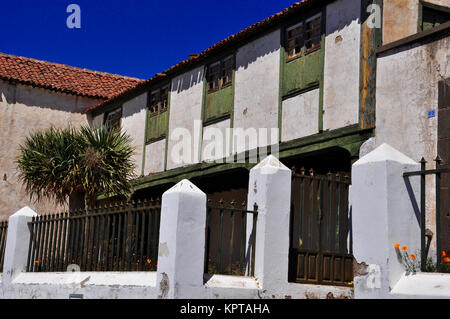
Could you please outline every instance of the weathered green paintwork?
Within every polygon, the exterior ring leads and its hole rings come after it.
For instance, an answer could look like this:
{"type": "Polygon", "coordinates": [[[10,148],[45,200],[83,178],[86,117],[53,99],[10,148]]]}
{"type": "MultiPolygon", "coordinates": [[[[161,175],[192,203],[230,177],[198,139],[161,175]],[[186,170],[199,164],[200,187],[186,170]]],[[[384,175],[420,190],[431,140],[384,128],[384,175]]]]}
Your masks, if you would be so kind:
{"type": "MultiPolygon", "coordinates": [[[[332,131],[320,133],[312,136],[280,144],[279,149],[280,160],[282,159],[297,155],[335,147],[340,147],[348,150],[352,157],[358,157],[360,147],[363,142],[374,135],[374,129],[360,130],[358,124],[356,124],[332,131]]],[[[242,158],[246,158],[245,163],[199,163],[186,167],[178,168],[140,178],[134,181],[134,189],[137,190],[169,183],[175,183],[183,179],[203,176],[234,169],[249,169],[256,165],[256,163],[249,163],[248,160],[252,152],[246,151],[242,158]]],[[[270,146],[267,153],[270,154],[270,146]]],[[[238,154],[235,158],[241,158],[238,154]]]]}
{"type": "Polygon", "coordinates": [[[213,92],[206,92],[205,104],[204,121],[207,122],[224,116],[230,114],[233,108],[234,86],[233,84],[213,92]]]}
{"type": "Polygon", "coordinates": [[[308,54],[302,55],[289,61],[284,62],[286,63],[284,68],[283,81],[283,86],[282,91],[284,95],[288,94],[296,90],[303,89],[311,85],[320,81],[321,65],[321,48],[308,54]]]}
{"type": "Polygon", "coordinates": [[[281,142],[282,135],[282,101],[288,98],[308,91],[312,89],[319,88],[318,124],[319,132],[323,131],[323,101],[325,48],[326,10],[324,6],[321,10],[314,11],[309,15],[312,16],[321,11],[321,25],[322,31],[320,48],[310,52],[306,52],[306,48],[303,46],[301,55],[288,61],[285,48],[286,28],[297,23],[307,16],[304,16],[297,20],[293,20],[286,24],[281,28],[280,61],[280,83],[279,106],[279,138],[281,142]]]}
{"type": "Polygon", "coordinates": [[[150,112],[147,112],[147,124],[146,137],[146,141],[149,142],[159,139],[167,135],[167,131],[169,115],[169,111],[165,111],[155,115],[150,115],[150,112]]]}

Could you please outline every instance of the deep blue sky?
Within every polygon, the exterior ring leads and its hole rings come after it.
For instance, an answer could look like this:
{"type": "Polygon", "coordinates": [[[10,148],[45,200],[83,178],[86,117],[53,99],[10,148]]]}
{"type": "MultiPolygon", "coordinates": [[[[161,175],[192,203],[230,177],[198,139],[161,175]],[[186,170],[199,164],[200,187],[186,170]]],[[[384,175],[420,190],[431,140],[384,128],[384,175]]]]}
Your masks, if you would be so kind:
{"type": "Polygon", "coordinates": [[[2,2],[0,24],[1,35],[0,52],[28,57],[80,67],[142,78],[146,79],[188,57],[189,53],[197,53],[233,34],[293,4],[296,0],[274,0],[182,1],[150,1],[136,0],[128,1],[110,0],[106,1],[82,0],[66,0],[43,1],[17,0],[2,2]],[[67,29],[66,20],[69,15],[66,11],[67,6],[72,3],[78,4],[81,8],[81,29],[67,29]]]}

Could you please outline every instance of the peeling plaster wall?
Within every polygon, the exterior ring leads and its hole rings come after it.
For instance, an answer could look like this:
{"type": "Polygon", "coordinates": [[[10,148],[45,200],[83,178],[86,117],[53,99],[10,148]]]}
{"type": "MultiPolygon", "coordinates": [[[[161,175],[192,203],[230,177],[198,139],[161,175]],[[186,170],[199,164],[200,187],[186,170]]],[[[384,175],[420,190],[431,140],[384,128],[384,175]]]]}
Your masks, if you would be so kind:
{"type": "Polygon", "coordinates": [[[123,104],[122,109],[122,116],[121,123],[122,131],[128,134],[132,139],[132,145],[135,149],[133,157],[133,161],[136,166],[135,173],[138,177],[142,172],[142,160],[144,148],[146,107],[147,99],[147,93],[144,93],[123,104]]]}
{"type": "Polygon", "coordinates": [[[160,172],[164,171],[165,158],[166,142],[166,138],[158,141],[145,145],[145,160],[144,175],[148,175],[148,174],[160,172]]]}
{"type": "MultiPolygon", "coordinates": [[[[383,0],[383,44],[387,44],[403,38],[418,33],[419,13],[419,0],[383,0]]],[[[450,0],[426,0],[425,2],[442,6],[450,7],[450,0]]]]}
{"type": "Polygon", "coordinates": [[[361,28],[359,19],[361,8],[359,1],[347,0],[338,0],[328,5],[326,11],[326,28],[325,51],[324,80],[323,125],[324,130],[331,130],[348,126],[359,122],[359,90],[360,68],[360,40],[361,28]]]}
{"type": "Polygon", "coordinates": [[[283,101],[282,108],[282,130],[281,141],[283,142],[311,135],[318,133],[319,101],[319,89],[315,89],[298,95],[283,101]]]}
{"type": "MultiPolygon", "coordinates": [[[[273,32],[243,46],[237,51],[236,58],[235,87],[234,110],[234,128],[241,128],[245,130],[249,128],[267,128],[269,136],[266,143],[263,141],[258,141],[259,146],[265,146],[270,144],[270,128],[278,128],[279,79],[280,65],[280,29],[273,32]]],[[[233,144],[233,151],[242,151],[233,144]]],[[[245,149],[248,149],[248,145],[245,145],[245,149]]]]}
{"type": "Polygon", "coordinates": [[[194,120],[201,121],[202,109],[203,81],[204,65],[177,77],[172,80],[170,102],[169,127],[168,157],[167,162],[167,169],[171,169],[199,162],[199,151],[201,132],[201,125],[197,128],[194,124],[194,120]],[[172,135],[175,129],[184,128],[190,133],[191,141],[191,150],[190,163],[176,163],[176,159],[172,155],[173,147],[181,140],[174,140],[172,135]]]}
{"type": "Polygon", "coordinates": [[[0,219],[8,216],[25,206],[29,206],[39,212],[52,212],[58,207],[52,202],[44,200],[39,203],[31,201],[19,182],[14,159],[18,154],[18,147],[30,133],[53,126],[60,127],[84,125],[88,123],[86,116],[82,113],[85,109],[98,103],[100,101],[51,91],[18,84],[16,85],[0,80],[0,219]],[[4,178],[6,173],[6,181],[4,178]]]}
{"type": "MultiPolygon", "coordinates": [[[[376,144],[388,143],[416,161],[424,157],[428,168],[434,168],[436,163],[432,160],[437,156],[438,87],[438,81],[450,77],[450,38],[449,37],[426,44],[414,44],[398,48],[382,54],[378,59],[377,68],[376,144]],[[428,111],[436,109],[436,117],[428,118],[428,111]]],[[[427,194],[426,203],[428,226],[435,234],[435,188],[434,177],[426,177],[427,194]]]]}

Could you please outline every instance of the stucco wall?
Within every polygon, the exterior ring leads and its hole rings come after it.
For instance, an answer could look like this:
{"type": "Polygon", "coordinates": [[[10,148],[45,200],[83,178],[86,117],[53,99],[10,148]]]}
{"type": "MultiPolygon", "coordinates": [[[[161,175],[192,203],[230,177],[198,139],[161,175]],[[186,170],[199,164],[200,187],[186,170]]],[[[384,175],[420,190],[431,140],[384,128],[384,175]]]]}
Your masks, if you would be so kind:
{"type": "Polygon", "coordinates": [[[324,79],[323,126],[324,130],[331,130],[357,123],[358,123],[359,107],[360,51],[360,36],[361,32],[359,19],[361,10],[359,1],[347,0],[338,0],[328,5],[326,11],[326,28],[325,51],[324,79]]]}
{"type": "MultiPolygon", "coordinates": [[[[438,89],[438,81],[450,77],[450,38],[446,38],[427,44],[415,44],[391,50],[379,56],[377,66],[376,145],[387,143],[418,162],[423,156],[428,163],[427,167],[431,168],[435,167],[434,159],[437,154],[438,89]],[[436,117],[428,118],[428,111],[436,109],[436,117]]],[[[428,177],[426,181],[427,193],[427,218],[430,222],[427,226],[434,231],[435,194],[434,177],[428,177]]]]}
{"type": "Polygon", "coordinates": [[[151,173],[155,173],[159,172],[164,171],[165,161],[166,139],[164,139],[145,145],[145,160],[144,175],[147,175],[151,173]]]}
{"type": "Polygon", "coordinates": [[[231,130],[229,135],[227,139],[227,127],[230,128],[230,118],[222,121],[203,127],[202,152],[202,161],[211,161],[221,159],[229,155],[229,154],[226,152],[230,150],[230,146],[231,130]],[[216,140],[220,140],[220,142],[216,144],[216,140]],[[222,148],[219,148],[221,144],[222,148]]]}
{"type": "Polygon", "coordinates": [[[129,135],[132,139],[132,145],[134,149],[133,161],[136,165],[135,174],[139,176],[142,172],[142,163],[145,135],[145,119],[146,113],[147,93],[144,93],[123,104],[122,109],[122,116],[121,123],[122,131],[129,135]]]}
{"type": "Polygon", "coordinates": [[[204,65],[193,70],[183,74],[173,79],[170,95],[169,135],[167,168],[171,169],[199,162],[199,151],[201,132],[201,125],[197,128],[194,124],[194,120],[201,121],[203,85],[203,79],[204,65]],[[172,157],[172,153],[173,147],[180,141],[172,138],[173,131],[178,128],[185,128],[191,134],[190,163],[175,163],[178,161],[172,157]]]}
{"type": "Polygon", "coordinates": [[[87,123],[86,116],[80,112],[88,107],[98,103],[98,101],[65,94],[58,93],[47,90],[21,85],[14,85],[8,82],[0,81],[0,208],[0,218],[11,215],[21,208],[28,205],[38,212],[50,212],[55,210],[54,203],[44,200],[39,203],[31,201],[19,182],[14,159],[18,154],[18,147],[30,133],[47,128],[51,126],[62,127],[69,125],[78,126],[87,123]]]}
{"type": "MultiPolygon", "coordinates": [[[[419,0],[383,0],[383,45],[403,38],[414,34],[418,32],[419,6],[419,0]]],[[[450,0],[426,0],[427,3],[450,7],[450,0]]]]}
{"type": "Polygon", "coordinates": [[[282,142],[311,135],[318,133],[319,101],[319,89],[315,89],[282,101],[282,129],[281,138],[282,142]]]}
{"type": "MultiPolygon", "coordinates": [[[[280,70],[280,29],[245,45],[238,50],[236,56],[235,88],[234,109],[234,128],[241,128],[245,130],[249,128],[267,128],[270,134],[270,129],[278,127],[279,74],[280,70]]],[[[265,143],[262,141],[258,141],[259,146],[266,146],[270,140],[270,135],[265,143]]],[[[238,152],[242,151],[239,146],[233,145],[233,150],[238,152]]]]}

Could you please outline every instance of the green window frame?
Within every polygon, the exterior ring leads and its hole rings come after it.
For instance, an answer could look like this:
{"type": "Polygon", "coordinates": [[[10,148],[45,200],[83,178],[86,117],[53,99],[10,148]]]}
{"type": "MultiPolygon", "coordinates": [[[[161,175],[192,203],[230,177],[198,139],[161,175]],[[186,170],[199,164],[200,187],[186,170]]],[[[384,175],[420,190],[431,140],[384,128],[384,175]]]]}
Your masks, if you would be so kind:
{"type": "Polygon", "coordinates": [[[155,89],[148,91],[147,104],[147,112],[146,135],[146,143],[158,140],[167,136],[168,126],[169,103],[170,89],[169,84],[167,84],[155,89]]]}
{"type": "Polygon", "coordinates": [[[323,61],[324,33],[324,19],[322,11],[289,25],[284,30],[282,40],[282,45],[284,50],[282,88],[282,96],[286,96],[310,87],[318,85],[321,79],[323,69],[322,65],[323,61]]]}
{"type": "Polygon", "coordinates": [[[450,8],[429,3],[421,1],[420,5],[419,20],[419,31],[425,31],[431,29],[449,21],[450,21],[450,8]]]}
{"type": "Polygon", "coordinates": [[[229,116],[232,112],[234,101],[234,81],[235,59],[235,54],[231,54],[215,62],[209,64],[206,69],[206,82],[204,116],[204,121],[208,122],[229,116]]]}
{"type": "Polygon", "coordinates": [[[104,120],[104,125],[106,125],[107,126],[109,130],[120,130],[121,128],[122,108],[122,106],[111,111],[105,113],[104,120]]]}

